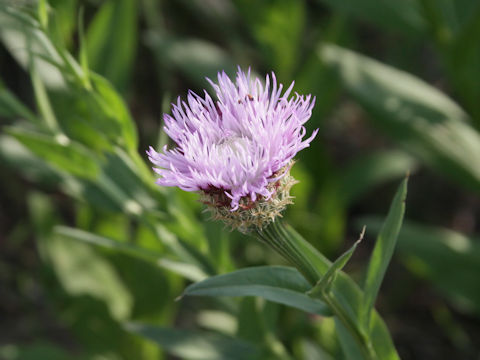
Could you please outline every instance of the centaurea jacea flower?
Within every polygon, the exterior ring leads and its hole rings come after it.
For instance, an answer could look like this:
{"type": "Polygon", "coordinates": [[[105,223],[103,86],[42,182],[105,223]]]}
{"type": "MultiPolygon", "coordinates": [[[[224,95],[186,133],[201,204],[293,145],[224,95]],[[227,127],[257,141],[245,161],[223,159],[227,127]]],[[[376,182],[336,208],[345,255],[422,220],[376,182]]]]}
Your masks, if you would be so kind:
{"type": "Polygon", "coordinates": [[[283,85],[277,83],[275,75],[266,76],[265,83],[238,68],[235,83],[223,72],[218,74],[218,83],[208,80],[215,90],[217,100],[212,99],[206,91],[202,97],[189,90],[186,102],[179,98],[172,108],[172,115],[164,114],[165,132],[177,145],[172,149],[164,148],[158,153],[151,146],[147,153],[151,162],[157,166],[153,169],[161,176],[156,183],[163,186],[176,186],[187,191],[199,191],[202,200],[213,213],[214,218],[220,218],[230,226],[245,232],[253,227],[262,228],[280,214],[291,201],[289,191],[295,181],[290,175],[289,171],[297,152],[308,146],[315,136],[318,130],[305,140],[305,122],[310,118],[315,99],[309,95],[305,97],[298,94],[290,96],[294,83],[282,94],[283,85]]]}

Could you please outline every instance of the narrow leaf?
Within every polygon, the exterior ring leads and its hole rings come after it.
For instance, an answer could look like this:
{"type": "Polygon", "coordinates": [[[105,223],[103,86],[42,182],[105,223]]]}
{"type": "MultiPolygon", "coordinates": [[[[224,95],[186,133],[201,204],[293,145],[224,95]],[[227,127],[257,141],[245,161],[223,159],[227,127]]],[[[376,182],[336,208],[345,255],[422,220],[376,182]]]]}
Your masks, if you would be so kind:
{"type": "Polygon", "coordinates": [[[96,74],[90,74],[90,78],[95,90],[94,97],[97,101],[103,111],[103,116],[112,119],[117,122],[120,127],[123,145],[131,151],[137,151],[138,139],[137,131],[134,122],[126,105],[122,98],[109,82],[108,80],[96,74]]]}
{"type": "Polygon", "coordinates": [[[91,22],[86,34],[86,43],[89,63],[92,69],[106,77],[119,89],[124,89],[128,81],[136,50],[137,40],[137,2],[132,0],[110,0],[104,2],[99,10],[91,22]]]}
{"type": "Polygon", "coordinates": [[[86,41],[84,31],[84,9],[85,8],[81,7],[78,14],[78,19],[79,53],[79,60],[85,79],[85,83],[88,89],[90,87],[89,74],[89,68],[87,51],[86,46],[86,41]]]}
{"type": "Polygon", "coordinates": [[[18,127],[10,127],[7,132],[14,137],[25,146],[33,153],[43,159],[48,163],[59,170],[65,171],[77,176],[90,179],[95,178],[99,174],[100,168],[97,162],[96,156],[80,144],[73,141],[63,135],[59,135],[55,137],[40,133],[21,129],[18,127]]]}
{"type": "Polygon", "coordinates": [[[177,68],[186,76],[200,86],[204,86],[205,82],[205,77],[215,79],[218,72],[224,70],[227,74],[231,74],[235,73],[235,62],[224,49],[210,42],[192,38],[185,39],[158,33],[159,32],[149,32],[146,37],[146,43],[152,50],[162,66],[166,63],[170,66],[177,68]]]}
{"type": "Polygon", "coordinates": [[[312,297],[321,299],[324,292],[328,292],[330,289],[337,275],[343,268],[347,263],[353,254],[355,250],[358,245],[362,240],[365,232],[365,226],[362,231],[358,240],[344,253],[339,257],[335,261],[330,267],[327,271],[312,289],[307,292],[307,296],[308,295],[312,297]]]}
{"type": "Polygon", "coordinates": [[[329,315],[329,311],[324,303],[318,300],[308,297],[305,293],[310,287],[308,283],[299,272],[292,268],[280,266],[262,266],[238,270],[227,274],[215,276],[198,283],[191,285],[185,289],[183,296],[259,296],[271,301],[290,306],[295,307],[304,311],[324,315],[329,315]]]}
{"type": "Polygon", "coordinates": [[[133,298],[115,269],[111,263],[97,253],[90,247],[83,243],[72,241],[68,241],[60,236],[56,235],[45,239],[41,239],[39,245],[42,250],[42,254],[46,255],[47,261],[51,266],[65,291],[73,296],[77,296],[88,295],[104,302],[109,309],[112,316],[118,320],[124,320],[129,317],[133,304],[133,298]]]}
{"type": "MultiPolygon", "coordinates": [[[[358,286],[351,278],[341,271],[339,271],[329,294],[343,310],[345,315],[354,323],[360,324],[359,317],[363,302],[364,295],[358,286]]],[[[377,312],[373,308],[371,330],[371,338],[373,350],[379,359],[386,360],[398,360],[399,358],[387,328],[385,324],[377,312]]],[[[299,249],[320,272],[326,274],[332,263],[321,254],[309,243],[304,239],[292,228],[287,226],[286,229],[288,236],[294,237],[299,249]]],[[[350,354],[353,359],[355,354],[350,354]]],[[[345,339],[346,342],[352,339],[345,339]]]]}
{"type": "Polygon", "coordinates": [[[364,298],[361,313],[361,319],[366,329],[369,329],[371,314],[377,296],[386,271],[393,254],[403,219],[405,208],[405,204],[407,192],[407,186],[408,178],[406,178],[399,187],[391,205],[390,210],[379,234],[371,257],[368,266],[364,289],[364,298]]]}
{"type": "Polygon", "coordinates": [[[129,323],[124,327],[129,331],[139,335],[156,343],[163,349],[175,356],[190,360],[252,360],[259,359],[260,354],[258,348],[248,342],[211,332],[184,330],[146,325],[129,323]]]}
{"type": "Polygon", "coordinates": [[[320,48],[318,55],[328,67],[336,72],[346,88],[365,108],[371,115],[370,119],[380,129],[438,172],[480,193],[480,162],[476,161],[480,150],[480,134],[469,124],[470,120],[466,113],[453,101],[444,94],[416,77],[353,52],[333,45],[325,45],[320,48]]]}
{"type": "MultiPolygon", "coordinates": [[[[423,225],[412,222],[405,222],[400,232],[398,242],[398,251],[407,268],[421,278],[426,279],[442,294],[452,303],[462,311],[473,312],[480,316],[480,282],[478,282],[478,274],[480,274],[480,242],[478,238],[466,236],[458,232],[443,228],[423,225]]],[[[374,232],[380,231],[382,221],[376,217],[359,218],[359,222],[364,223],[374,232]]]]}
{"type": "Polygon", "coordinates": [[[3,83],[0,80],[0,114],[4,117],[20,117],[35,123],[38,123],[39,121],[35,114],[32,113],[30,109],[21,102],[9,89],[5,87],[3,83]]]}
{"type": "Polygon", "coordinates": [[[166,258],[162,254],[158,254],[152,251],[133,245],[129,243],[125,243],[114,240],[85,231],[64,226],[56,226],[54,232],[68,238],[73,239],[125,254],[148,262],[180,275],[192,281],[198,281],[204,279],[207,275],[200,269],[194,265],[173,260],[166,258]]]}
{"type": "Polygon", "coordinates": [[[368,21],[383,28],[414,34],[421,33],[426,30],[426,26],[425,21],[422,17],[417,1],[413,0],[404,0],[400,1],[394,0],[385,0],[381,1],[375,0],[364,0],[360,3],[356,0],[318,0],[336,10],[352,15],[357,18],[368,21]]]}

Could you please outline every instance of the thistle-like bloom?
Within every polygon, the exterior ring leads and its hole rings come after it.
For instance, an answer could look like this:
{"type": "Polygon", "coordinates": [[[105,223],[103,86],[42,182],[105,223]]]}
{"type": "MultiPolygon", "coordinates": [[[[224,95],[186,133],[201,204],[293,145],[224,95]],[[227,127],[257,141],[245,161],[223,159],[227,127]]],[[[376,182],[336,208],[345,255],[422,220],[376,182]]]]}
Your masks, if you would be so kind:
{"type": "Polygon", "coordinates": [[[172,116],[164,114],[165,132],[177,144],[173,149],[163,148],[161,152],[156,152],[152,147],[147,151],[150,161],[157,166],[153,169],[161,176],[156,183],[163,186],[177,186],[186,191],[199,191],[202,195],[202,200],[213,210],[214,216],[226,220],[228,224],[243,231],[254,225],[261,227],[281,212],[290,200],[289,189],[295,182],[289,173],[295,155],[312,141],[318,129],[308,139],[303,139],[306,133],[305,122],[310,118],[315,99],[309,95],[305,97],[298,94],[290,96],[294,83],[282,95],[283,85],[277,83],[275,75],[265,77],[265,85],[259,78],[252,78],[249,70],[246,75],[239,67],[234,84],[224,72],[218,74],[218,84],[208,80],[215,90],[217,100],[213,100],[205,90],[204,98],[189,90],[187,101],[177,100],[172,109],[172,116]]]}

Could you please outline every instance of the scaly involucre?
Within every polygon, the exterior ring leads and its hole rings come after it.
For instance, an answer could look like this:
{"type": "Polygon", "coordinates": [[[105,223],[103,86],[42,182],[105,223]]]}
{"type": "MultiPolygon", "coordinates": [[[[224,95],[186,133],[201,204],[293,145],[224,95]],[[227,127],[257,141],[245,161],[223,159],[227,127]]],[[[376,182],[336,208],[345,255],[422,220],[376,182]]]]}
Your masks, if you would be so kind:
{"type": "Polygon", "coordinates": [[[234,84],[224,72],[218,74],[218,84],[208,80],[214,89],[218,100],[213,100],[205,90],[203,98],[189,90],[186,101],[177,100],[177,104],[172,104],[172,115],[164,114],[165,131],[176,144],[173,149],[163,148],[161,152],[156,152],[151,146],[148,152],[150,161],[157,166],[153,169],[161,176],[156,183],[163,186],[177,186],[186,191],[202,191],[206,193],[223,193],[229,204],[223,204],[235,212],[244,199],[253,204],[258,199],[268,200],[276,190],[271,184],[279,181],[288,171],[284,171],[297,153],[304,148],[308,147],[318,130],[303,141],[306,132],[304,124],[310,118],[315,99],[309,95],[305,97],[296,93],[289,98],[294,83],[282,94],[283,84],[277,84],[274,72],[270,78],[267,74],[264,85],[260,79],[251,77],[250,69],[246,75],[239,67],[234,84]]]}

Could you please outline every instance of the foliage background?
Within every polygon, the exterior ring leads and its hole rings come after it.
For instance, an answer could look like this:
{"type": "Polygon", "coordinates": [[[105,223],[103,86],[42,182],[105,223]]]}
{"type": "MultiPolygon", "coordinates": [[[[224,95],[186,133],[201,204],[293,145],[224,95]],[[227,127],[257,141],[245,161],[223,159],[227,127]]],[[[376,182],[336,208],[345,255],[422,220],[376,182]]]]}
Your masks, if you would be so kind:
{"type": "Polygon", "coordinates": [[[237,64],[261,75],[273,70],[284,84],[295,79],[298,93],[313,93],[318,100],[308,129],[322,129],[311,147],[300,154],[293,174],[302,182],[293,189],[297,200],[284,217],[320,250],[332,259],[352,243],[364,223],[368,234],[346,270],[360,282],[381,216],[386,212],[395,187],[408,170],[411,174],[406,223],[401,233],[396,255],[383,285],[377,307],[387,323],[402,359],[480,359],[480,246],[479,242],[480,140],[480,2],[473,0],[317,0],[221,0],[135,0],[10,2],[0,1],[0,126],[0,200],[0,359],[155,359],[168,357],[155,345],[132,334],[124,324],[133,321],[162,326],[160,346],[182,359],[221,359],[208,345],[226,346],[222,337],[205,345],[195,331],[232,335],[249,342],[282,344],[298,359],[342,358],[331,321],[253,298],[221,300],[190,298],[174,301],[188,282],[209,275],[254,265],[284,263],[255,240],[224,230],[220,224],[207,222],[195,195],[156,187],[143,151],[151,144],[159,146],[167,141],[161,129],[161,115],[177,97],[190,89],[200,92],[221,68],[232,74],[237,64]]]}

